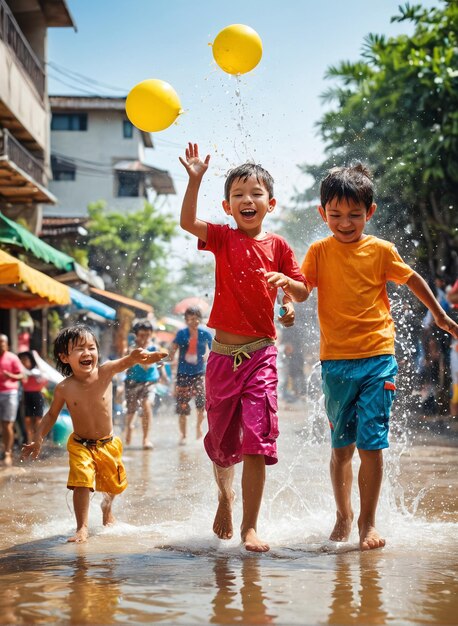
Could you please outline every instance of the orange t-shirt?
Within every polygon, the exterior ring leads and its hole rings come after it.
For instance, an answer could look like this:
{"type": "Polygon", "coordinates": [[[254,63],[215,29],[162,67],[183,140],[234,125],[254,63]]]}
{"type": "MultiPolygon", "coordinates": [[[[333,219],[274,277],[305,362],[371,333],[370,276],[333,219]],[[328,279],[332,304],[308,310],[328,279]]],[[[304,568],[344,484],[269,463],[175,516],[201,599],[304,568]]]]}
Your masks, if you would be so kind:
{"type": "Polygon", "coordinates": [[[353,243],[342,243],[331,236],[313,243],[310,247],[301,266],[301,270],[309,286],[318,288],[318,313],[320,325],[320,360],[366,358],[383,354],[394,354],[394,339],[395,331],[385,284],[390,280],[398,284],[405,284],[415,271],[402,261],[393,243],[368,235],[361,240],[353,243]]]}

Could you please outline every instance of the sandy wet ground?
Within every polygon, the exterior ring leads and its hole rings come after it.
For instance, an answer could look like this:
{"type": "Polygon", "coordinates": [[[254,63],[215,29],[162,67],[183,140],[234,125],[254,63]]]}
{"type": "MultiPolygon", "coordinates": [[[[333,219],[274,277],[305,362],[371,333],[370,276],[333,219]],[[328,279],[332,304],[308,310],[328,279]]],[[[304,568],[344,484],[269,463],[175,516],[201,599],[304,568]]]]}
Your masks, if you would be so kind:
{"type": "MultiPolygon", "coordinates": [[[[50,448],[42,462],[0,471],[0,624],[139,624],[157,622],[179,624],[456,624],[458,612],[456,572],[458,528],[456,488],[458,463],[454,438],[424,431],[415,435],[395,434],[386,457],[386,475],[379,511],[378,526],[387,538],[387,548],[365,554],[358,551],[356,532],[345,545],[327,541],[335,513],[328,473],[329,447],[321,419],[307,418],[297,405],[281,412],[280,463],[267,471],[266,495],[260,519],[260,533],[272,544],[270,554],[249,557],[240,547],[238,537],[226,543],[214,538],[211,529],[216,497],[211,468],[199,441],[179,448],[175,416],[162,412],[155,421],[153,452],[140,450],[138,428],[133,446],[124,451],[130,486],[116,502],[117,525],[108,529],[101,526],[100,495],[95,494],[91,503],[90,540],[82,546],[64,542],[75,526],[66,487],[67,462],[65,451],[50,448]]],[[[237,528],[241,515],[239,483],[234,515],[237,528]]]]}

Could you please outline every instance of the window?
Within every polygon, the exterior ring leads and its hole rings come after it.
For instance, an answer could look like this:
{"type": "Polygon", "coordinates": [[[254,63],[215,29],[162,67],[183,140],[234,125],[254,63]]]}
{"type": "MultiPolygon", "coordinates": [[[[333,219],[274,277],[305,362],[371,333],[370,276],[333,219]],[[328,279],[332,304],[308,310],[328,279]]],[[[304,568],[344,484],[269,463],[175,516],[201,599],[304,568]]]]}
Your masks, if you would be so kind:
{"type": "Polygon", "coordinates": [[[117,197],[140,197],[140,177],[138,172],[128,172],[118,171],[117,174],[118,190],[117,197]]]}
{"type": "Polygon", "coordinates": [[[133,126],[129,120],[123,120],[123,137],[126,138],[132,138],[133,136],[133,126]]]}
{"type": "Polygon", "coordinates": [[[52,115],[51,126],[51,130],[58,131],[87,131],[87,113],[55,113],[52,115]]]}
{"type": "Polygon", "coordinates": [[[76,167],[74,163],[69,160],[63,159],[53,156],[51,156],[51,165],[53,177],[53,180],[58,181],[67,181],[76,180],[76,167]]]}

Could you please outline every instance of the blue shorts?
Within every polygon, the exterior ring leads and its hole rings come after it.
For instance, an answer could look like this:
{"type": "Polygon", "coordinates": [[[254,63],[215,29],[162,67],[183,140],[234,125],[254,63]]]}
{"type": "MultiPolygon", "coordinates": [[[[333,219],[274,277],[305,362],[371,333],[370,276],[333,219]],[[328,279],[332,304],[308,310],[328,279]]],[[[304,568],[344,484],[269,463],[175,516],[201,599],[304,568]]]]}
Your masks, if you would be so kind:
{"type": "Polygon", "coordinates": [[[398,369],[395,357],[391,355],[380,355],[368,358],[345,360],[327,360],[322,362],[322,387],[325,398],[325,406],[331,430],[332,448],[340,448],[355,443],[358,449],[369,450],[377,450],[388,447],[389,416],[396,391],[395,379],[398,369]]]}

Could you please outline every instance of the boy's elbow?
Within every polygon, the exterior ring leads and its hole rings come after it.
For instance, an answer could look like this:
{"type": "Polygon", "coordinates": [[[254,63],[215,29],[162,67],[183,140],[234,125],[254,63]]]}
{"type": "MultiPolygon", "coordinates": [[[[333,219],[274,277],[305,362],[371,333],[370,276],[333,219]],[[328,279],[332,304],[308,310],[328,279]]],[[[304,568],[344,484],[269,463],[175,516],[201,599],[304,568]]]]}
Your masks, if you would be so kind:
{"type": "Polygon", "coordinates": [[[180,227],[184,230],[188,232],[192,232],[192,222],[191,222],[187,219],[182,217],[181,219],[180,217],[180,227]]]}

